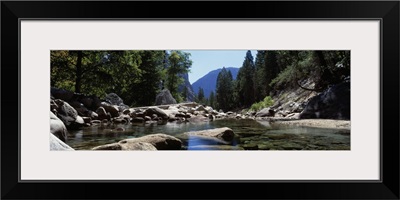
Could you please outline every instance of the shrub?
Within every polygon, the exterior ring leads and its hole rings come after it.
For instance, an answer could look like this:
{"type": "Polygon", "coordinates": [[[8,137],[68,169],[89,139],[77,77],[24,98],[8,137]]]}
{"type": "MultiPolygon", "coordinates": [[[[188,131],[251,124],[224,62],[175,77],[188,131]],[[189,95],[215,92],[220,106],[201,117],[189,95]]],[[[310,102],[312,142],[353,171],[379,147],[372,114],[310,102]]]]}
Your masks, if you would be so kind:
{"type": "Polygon", "coordinates": [[[269,96],[266,96],[263,101],[257,102],[259,103],[254,103],[250,108],[251,111],[258,111],[264,108],[266,108],[272,106],[274,103],[273,99],[269,96]]]}

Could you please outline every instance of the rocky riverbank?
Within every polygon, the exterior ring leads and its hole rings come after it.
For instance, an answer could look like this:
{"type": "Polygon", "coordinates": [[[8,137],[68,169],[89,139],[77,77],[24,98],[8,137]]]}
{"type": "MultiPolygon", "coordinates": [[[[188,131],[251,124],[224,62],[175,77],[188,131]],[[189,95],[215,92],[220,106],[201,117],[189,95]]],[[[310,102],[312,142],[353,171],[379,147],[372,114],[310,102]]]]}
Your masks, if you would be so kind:
{"type": "MultiPolygon", "coordinates": [[[[64,147],[71,150],[64,142],[68,139],[67,134],[68,130],[79,129],[83,127],[96,126],[103,128],[108,128],[112,131],[125,131],[121,129],[112,130],[113,124],[151,124],[164,125],[168,123],[191,123],[227,119],[250,119],[277,125],[302,126],[345,129],[350,130],[349,112],[347,112],[350,103],[337,96],[349,93],[349,84],[331,88],[318,95],[309,92],[282,94],[286,98],[281,98],[272,106],[256,112],[245,109],[237,112],[216,110],[209,106],[201,105],[195,102],[181,103],[177,104],[167,89],[158,94],[156,102],[162,105],[131,108],[124,104],[123,100],[114,93],[107,94],[103,101],[96,97],[71,92],[66,90],[51,88],[50,111],[50,132],[60,140],[51,139],[51,150],[60,150],[64,147]],[[322,114],[336,119],[302,119],[305,118],[320,118],[322,114]]],[[[229,145],[229,140],[221,138],[221,134],[230,133],[229,128],[225,130],[209,130],[199,133],[181,134],[177,138],[163,134],[152,134],[141,138],[127,139],[112,144],[104,145],[94,148],[94,150],[175,150],[181,149],[187,138],[207,140],[206,144],[219,144],[209,149],[232,149],[229,145]],[[175,145],[164,147],[158,145],[170,143],[175,145]]],[[[228,137],[233,137],[233,130],[228,137]]],[[[202,147],[192,147],[196,149],[202,147]]]]}

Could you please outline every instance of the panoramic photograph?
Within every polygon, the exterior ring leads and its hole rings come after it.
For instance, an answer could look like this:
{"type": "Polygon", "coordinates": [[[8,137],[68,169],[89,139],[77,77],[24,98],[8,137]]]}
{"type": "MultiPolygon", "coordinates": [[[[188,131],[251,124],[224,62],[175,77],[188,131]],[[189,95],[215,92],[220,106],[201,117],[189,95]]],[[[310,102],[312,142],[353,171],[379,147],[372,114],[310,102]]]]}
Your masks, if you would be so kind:
{"type": "Polygon", "coordinates": [[[144,151],[170,150],[177,151],[193,150],[224,151],[264,151],[335,150],[346,151],[351,150],[350,141],[350,50],[248,50],[120,50],[54,50],[50,52],[50,151],[113,151],[117,150],[144,151]]]}

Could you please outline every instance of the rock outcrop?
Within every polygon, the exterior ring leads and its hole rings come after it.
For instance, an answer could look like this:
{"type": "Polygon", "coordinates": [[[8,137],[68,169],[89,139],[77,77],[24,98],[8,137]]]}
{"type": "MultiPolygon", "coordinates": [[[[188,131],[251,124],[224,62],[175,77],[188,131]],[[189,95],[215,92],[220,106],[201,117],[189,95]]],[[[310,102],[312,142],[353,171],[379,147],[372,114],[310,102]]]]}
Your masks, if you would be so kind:
{"type": "Polygon", "coordinates": [[[157,93],[156,100],[155,104],[158,105],[162,105],[175,104],[177,103],[175,99],[172,96],[169,90],[167,89],[162,90],[158,95],[157,93]]]}
{"type": "Polygon", "coordinates": [[[350,119],[350,82],[345,82],[331,87],[311,99],[308,103],[305,109],[301,112],[300,117],[302,119],[311,119],[315,118],[328,119],[350,119]]]}
{"type": "Polygon", "coordinates": [[[56,108],[57,113],[57,117],[61,120],[68,129],[74,129],[82,127],[84,125],[84,121],[82,117],[78,115],[77,111],[70,105],[66,102],[62,100],[58,99],[54,100],[54,101],[57,105],[57,110],[56,108]]]}

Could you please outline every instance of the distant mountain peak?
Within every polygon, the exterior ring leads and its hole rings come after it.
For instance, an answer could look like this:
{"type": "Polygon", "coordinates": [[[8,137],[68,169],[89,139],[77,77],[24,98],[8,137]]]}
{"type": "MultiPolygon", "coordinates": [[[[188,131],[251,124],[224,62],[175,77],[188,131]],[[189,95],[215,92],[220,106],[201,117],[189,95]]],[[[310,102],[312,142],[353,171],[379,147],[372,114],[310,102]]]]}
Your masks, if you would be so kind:
{"type": "Polygon", "coordinates": [[[194,94],[198,94],[199,88],[199,87],[203,88],[205,97],[207,97],[207,99],[212,91],[214,91],[215,93],[217,79],[219,72],[224,68],[230,71],[231,71],[234,80],[235,80],[239,70],[239,68],[231,67],[221,67],[223,68],[216,69],[209,72],[207,74],[200,78],[192,84],[193,90],[196,93],[194,94]]]}

